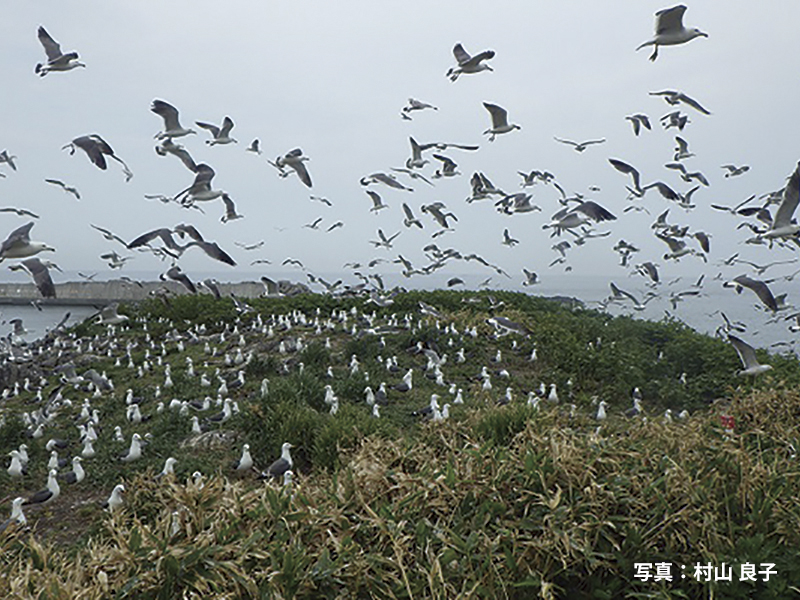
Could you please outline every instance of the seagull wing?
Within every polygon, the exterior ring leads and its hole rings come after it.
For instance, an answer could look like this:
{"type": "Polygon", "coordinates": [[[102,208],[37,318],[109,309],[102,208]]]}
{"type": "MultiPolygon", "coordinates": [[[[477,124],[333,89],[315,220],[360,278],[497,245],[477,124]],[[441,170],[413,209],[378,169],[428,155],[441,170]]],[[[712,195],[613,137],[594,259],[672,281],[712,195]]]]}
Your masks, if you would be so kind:
{"type": "Polygon", "coordinates": [[[48,269],[38,258],[32,257],[21,262],[28,270],[32,276],[37,287],[44,298],[56,298],[56,290],[48,269]]]}
{"type": "Polygon", "coordinates": [[[728,334],[728,339],[734,347],[745,369],[748,369],[759,364],[755,352],[754,348],[739,338],[735,336],[728,334]]]}
{"type": "Polygon", "coordinates": [[[687,9],[686,5],[679,5],[674,7],[660,10],[655,13],[656,17],[656,27],[655,25],[656,34],[679,31],[683,29],[682,19],[684,14],[687,9]]]}
{"type": "Polygon", "coordinates": [[[492,120],[492,125],[494,129],[507,126],[507,110],[495,104],[484,102],[483,105],[489,112],[492,120]]]}
{"type": "Polygon", "coordinates": [[[296,160],[292,160],[289,164],[290,167],[294,169],[300,179],[308,188],[312,188],[312,183],[310,175],[308,171],[302,161],[296,160]]]}
{"type": "Polygon", "coordinates": [[[202,122],[195,122],[197,126],[207,130],[211,133],[214,138],[220,137],[220,128],[215,125],[202,122]]]}
{"type": "Polygon", "coordinates": [[[680,92],[678,99],[684,103],[705,115],[710,115],[711,113],[698,102],[692,98],[680,92]]]}
{"type": "Polygon", "coordinates": [[[152,103],[150,110],[161,117],[164,121],[165,131],[169,131],[181,129],[179,121],[179,112],[174,106],[164,101],[156,99],[152,103]]]}
{"type": "Polygon", "coordinates": [[[580,211],[596,222],[600,222],[610,220],[616,220],[616,217],[606,209],[600,205],[592,201],[585,201],[573,209],[575,211],[580,211]]]}
{"type": "Polygon", "coordinates": [[[784,189],[781,203],[774,218],[773,229],[791,224],[791,220],[800,199],[800,162],[790,177],[788,182],[784,189]]]}
{"type": "Polygon", "coordinates": [[[47,32],[44,27],[40,26],[38,29],[38,38],[43,46],[48,59],[48,61],[56,61],[63,55],[59,45],[47,32]]]}
{"type": "Polygon", "coordinates": [[[84,150],[93,164],[102,170],[106,170],[107,165],[104,154],[114,154],[108,145],[104,143],[105,147],[93,136],[82,136],[71,140],[74,145],[84,150]],[[104,152],[106,147],[110,152],[104,152]]]}
{"type": "Polygon", "coordinates": [[[453,53],[459,65],[466,63],[472,59],[471,55],[466,52],[463,47],[461,43],[456,43],[453,49],[453,53]]]}
{"type": "Polygon", "coordinates": [[[637,169],[629,164],[617,159],[609,158],[609,162],[615,169],[624,174],[627,174],[631,176],[636,190],[640,189],[640,175],[637,169]]]}

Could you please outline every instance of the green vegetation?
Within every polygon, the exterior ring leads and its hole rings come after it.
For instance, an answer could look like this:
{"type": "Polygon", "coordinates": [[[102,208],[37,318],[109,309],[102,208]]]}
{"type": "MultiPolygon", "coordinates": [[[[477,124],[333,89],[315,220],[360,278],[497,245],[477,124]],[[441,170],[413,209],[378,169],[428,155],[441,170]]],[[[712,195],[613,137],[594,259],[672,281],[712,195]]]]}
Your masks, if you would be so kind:
{"type": "MultiPolygon", "coordinates": [[[[800,593],[800,476],[795,449],[800,447],[800,369],[795,358],[760,355],[775,368],[756,382],[734,376],[740,366],[732,347],[673,322],[640,322],[512,293],[495,293],[493,309],[486,294],[441,292],[399,294],[392,307],[375,309],[359,300],[312,296],[252,301],[255,311],[239,316],[230,301],[185,297],[128,308],[131,324],[113,344],[107,330],[87,323],[77,327],[83,355],[63,353],[82,372],[90,366],[114,379],[115,390],[98,398],[65,386],[61,393],[70,400],[44,438],[30,441],[15,415],[32,407],[34,389],[4,401],[0,449],[3,454],[27,441],[31,473],[21,482],[0,471],[0,485],[8,499],[40,488],[46,477],[46,439],[64,436],[79,450],[74,422],[85,397],[100,411],[102,431],[84,483],[62,487],[62,496],[49,507],[25,511],[32,531],[13,527],[0,536],[0,597],[29,598],[708,598],[787,598],[800,593]],[[156,403],[216,397],[215,368],[230,380],[241,367],[247,383],[229,392],[240,412],[213,429],[222,441],[192,434],[189,418],[170,408],[157,414],[156,403]],[[450,419],[440,422],[420,421],[410,413],[426,405],[433,392],[452,403],[449,391],[423,376],[424,357],[407,352],[420,341],[447,355],[444,379],[463,389],[465,405],[451,406],[450,419]],[[289,489],[228,470],[247,441],[258,468],[266,468],[278,455],[282,441],[293,443],[295,482],[289,489]],[[376,420],[364,400],[364,388],[396,383],[414,366],[414,388],[405,394],[394,392],[376,420]],[[141,460],[126,465],[116,459],[128,446],[110,439],[117,424],[129,439],[134,431],[153,434],[141,460]],[[734,565],[732,582],[698,583],[691,580],[695,564],[734,565]],[[634,563],[670,563],[673,582],[636,581],[634,563]],[[496,337],[485,319],[493,313],[524,324],[533,335],[496,337]],[[739,582],[740,563],[775,563],[770,581],[739,582]],[[153,418],[136,426],[126,421],[124,397],[127,389],[144,398],[141,409],[153,418]],[[542,384],[557,383],[561,402],[529,407],[525,395],[542,384]],[[121,480],[127,488],[124,507],[111,516],[98,506],[121,480]],[[641,388],[647,418],[624,418],[634,386],[641,388]],[[482,366],[509,371],[509,379],[492,374],[492,390],[483,390],[477,376],[482,366]],[[166,482],[153,480],[168,455],[178,459],[175,478],[166,482]],[[326,384],[332,387],[340,403],[335,416],[324,401],[326,384]],[[438,320],[418,314],[420,299],[444,313],[438,320]],[[607,401],[609,417],[597,428],[595,400],[607,401]],[[719,420],[721,413],[735,417],[735,433],[728,436],[719,420]],[[393,375],[377,359],[397,356],[400,372],[393,375]],[[691,418],[667,422],[662,414],[688,409],[691,418]],[[238,352],[251,357],[245,366],[224,363],[238,352]],[[172,387],[164,387],[164,363],[171,364],[172,387]],[[507,386],[514,390],[511,404],[499,406],[507,386]],[[176,333],[192,332],[179,351],[176,333]],[[197,377],[187,375],[187,357],[192,359],[197,377]],[[213,380],[210,387],[200,385],[201,372],[213,380]],[[206,474],[200,483],[191,480],[194,470],[206,474]],[[459,364],[455,357],[462,346],[467,360],[459,364]]],[[[41,391],[45,399],[56,388],[52,357],[44,356],[26,374],[54,380],[41,391]]]]}

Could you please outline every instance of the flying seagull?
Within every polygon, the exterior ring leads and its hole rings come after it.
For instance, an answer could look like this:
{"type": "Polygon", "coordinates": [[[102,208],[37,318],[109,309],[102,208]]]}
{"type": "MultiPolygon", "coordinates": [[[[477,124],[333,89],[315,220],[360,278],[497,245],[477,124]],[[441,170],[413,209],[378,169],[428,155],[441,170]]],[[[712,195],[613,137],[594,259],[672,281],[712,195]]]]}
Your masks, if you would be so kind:
{"type": "Polygon", "coordinates": [[[491,50],[484,51],[474,56],[472,56],[465,51],[461,43],[456,43],[453,49],[453,53],[457,62],[457,66],[450,68],[446,74],[452,81],[456,81],[461,74],[473,74],[486,70],[493,71],[491,67],[483,62],[492,58],[495,56],[495,52],[491,50]]]}
{"type": "Polygon", "coordinates": [[[5,259],[27,258],[43,251],[55,251],[55,249],[42,242],[32,242],[29,237],[30,231],[34,224],[32,221],[12,231],[0,247],[0,262],[5,259]]]}
{"type": "Polygon", "coordinates": [[[682,20],[687,7],[683,5],[678,5],[673,7],[656,11],[655,37],[637,47],[637,51],[647,46],[654,45],[654,50],[649,58],[652,62],[657,59],[659,46],[677,45],[685,43],[697,37],[708,37],[708,35],[696,28],[688,29],[684,27],[682,20]]]}
{"type": "Polygon", "coordinates": [[[772,369],[772,365],[763,365],[758,362],[754,348],[739,338],[728,333],[728,339],[734,347],[743,365],[744,369],[738,372],[739,375],[757,375],[772,369]]]}
{"type": "Polygon", "coordinates": [[[80,200],[80,194],[76,187],[70,186],[59,180],[53,179],[45,179],[45,182],[59,187],[66,192],[74,195],[77,200],[80,200]]]}
{"type": "Polygon", "coordinates": [[[5,163],[9,165],[12,169],[16,172],[17,168],[14,160],[18,157],[11,155],[4,149],[0,154],[0,164],[5,163]]]}
{"type": "Polygon", "coordinates": [[[107,170],[107,165],[105,156],[108,156],[121,164],[127,181],[133,177],[133,174],[123,160],[114,154],[113,150],[107,142],[100,136],[96,134],[91,134],[78,137],[74,139],[69,143],[65,145],[62,149],[70,149],[70,154],[74,154],[76,146],[85,152],[93,164],[102,170],[107,170]]]}
{"type": "Polygon", "coordinates": [[[260,142],[258,138],[255,138],[251,143],[249,147],[245,150],[259,155],[263,154],[260,148],[260,142]]]}
{"type": "Polygon", "coordinates": [[[573,146],[575,151],[580,152],[585,151],[588,146],[594,144],[598,144],[606,142],[605,138],[594,140],[588,140],[580,143],[565,139],[554,137],[555,140],[561,143],[573,146]]]}
{"type": "Polygon", "coordinates": [[[225,115],[221,127],[216,126],[216,125],[203,122],[195,122],[197,126],[207,130],[212,134],[212,139],[206,140],[206,144],[211,146],[221,144],[237,143],[237,140],[230,136],[230,132],[234,126],[234,124],[231,118],[225,115]]]}
{"type": "Polygon", "coordinates": [[[766,307],[773,312],[777,311],[779,308],[778,304],[772,292],[764,281],[753,279],[746,275],[741,275],[730,281],[723,283],[723,287],[729,288],[732,287],[739,293],[745,288],[752,290],[766,307]]]}
{"type": "Polygon", "coordinates": [[[638,136],[642,127],[648,130],[651,130],[651,126],[650,121],[648,116],[640,113],[641,114],[637,114],[626,116],[625,119],[630,121],[633,127],[634,134],[638,136]]]}
{"type": "Polygon", "coordinates": [[[415,217],[411,208],[407,203],[403,203],[402,206],[405,216],[404,225],[409,228],[414,225],[421,229],[423,228],[423,224],[415,217]]]}
{"type": "Polygon", "coordinates": [[[268,161],[272,166],[277,168],[280,172],[282,177],[289,175],[285,170],[285,166],[294,170],[304,185],[311,189],[312,183],[310,175],[305,167],[304,162],[310,159],[304,156],[301,148],[295,148],[281,157],[277,157],[274,162],[268,161]]]}
{"type": "Polygon", "coordinates": [[[373,203],[373,205],[370,209],[370,212],[376,213],[385,208],[389,208],[389,206],[383,203],[381,196],[378,193],[371,190],[366,190],[367,195],[369,196],[373,203]]]}
{"type": "Polygon", "coordinates": [[[155,138],[161,140],[170,140],[176,137],[180,137],[197,133],[192,129],[181,126],[179,119],[179,112],[173,105],[158,99],[154,99],[149,110],[163,118],[164,124],[164,130],[156,134],[155,138]]]}
{"type": "Polygon", "coordinates": [[[483,105],[490,113],[492,123],[492,127],[483,132],[483,134],[490,134],[489,142],[494,141],[496,135],[509,132],[515,129],[522,129],[519,125],[508,123],[508,118],[506,109],[494,104],[484,102],[483,105]]]}
{"type": "Polygon", "coordinates": [[[784,188],[780,204],[770,228],[762,237],[766,239],[791,238],[797,240],[798,233],[800,233],[800,226],[792,218],[795,211],[800,200],[800,162],[789,177],[789,180],[784,188]]]}
{"type": "Polygon", "coordinates": [[[62,53],[60,46],[48,33],[41,25],[38,29],[38,39],[44,48],[47,58],[47,63],[38,63],[35,68],[35,73],[42,77],[52,71],[67,71],[79,67],[85,67],[86,65],[78,61],[79,56],[77,52],[62,53]]]}
{"type": "Polygon", "coordinates": [[[553,215],[551,223],[543,225],[543,229],[554,228],[554,235],[560,235],[561,232],[583,225],[588,224],[592,221],[599,222],[616,219],[616,217],[606,209],[600,205],[592,201],[585,201],[573,208],[565,208],[553,215]]]}
{"type": "Polygon", "coordinates": [[[43,297],[48,298],[56,298],[56,292],[55,287],[49,272],[48,266],[36,257],[32,257],[21,262],[22,268],[32,277],[37,288],[43,297]]]}
{"type": "Polygon", "coordinates": [[[608,161],[615,169],[624,174],[630,175],[632,179],[633,188],[627,187],[628,191],[635,197],[639,197],[643,196],[644,192],[641,187],[640,182],[640,175],[637,169],[629,164],[614,158],[609,158],[608,161]]]}
{"type": "Polygon", "coordinates": [[[167,154],[171,154],[179,158],[182,162],[190,171],[195,172],[197,171],[197,165],[189,152],[182,145],[174,143],[171,138],[167,137],[162,140],[161,144],[155,147],[155,152],[161,156],[166,156],[167,154]]]}
{"type": "Polygon", "coordinates": [[[360,182],[362,186],[367,186],[374,183],[383,183],[383,184],[393,188],[408,191],[414,191],[413,189],[405,186],[396,179],[393,175],[380,172],[377,172],[361,178],[360,182]]]}
{"type": "Polygon", "coordinates": [[[731,164],[727,164],[720,167],[728,171],[724,176],[725,178],[734,177],[742,174],[749,171],[750,167],[747,165],[738,166],[731,164]]]}
{"type": "Polygon", "coordinates": [[[38,219],[39,215],[32,212],[26,209],[17,208],[13,207],[5,207],[0,209],[0,213],[13,213],[19,216],[27,216],[38,219]]]}
{"type": "Polygon", "coordinates": [[[402,108],[402,112],[407,115],[412,112],[426,109],[439,110],[436,106],[417,100],[413,98],[408,98],[408,104],[402,108]]]}
{"type": "Polygon", "coordinates": [[[679,103],[683,103],[691,107],[701,113],[707,115],[712,114],[698,102],[682,92],[673,90],[664,90],[657,92],[650,92],[649,95],[654,96],[662,96],[667,103],[673,106],[677,106],[679,103]]]}

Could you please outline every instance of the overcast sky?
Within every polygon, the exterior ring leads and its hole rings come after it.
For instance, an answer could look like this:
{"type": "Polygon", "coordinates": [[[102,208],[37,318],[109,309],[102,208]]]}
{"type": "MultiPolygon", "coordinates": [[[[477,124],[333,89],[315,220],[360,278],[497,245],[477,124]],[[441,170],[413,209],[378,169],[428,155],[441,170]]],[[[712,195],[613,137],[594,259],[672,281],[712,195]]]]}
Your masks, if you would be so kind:
{"type": "MultiPolygon", "coordinates": [[[[89,224],[103,225],[129,241],[146,230],[189,222],[235,257],[240,266],[231,270],[191,248],[179,262],[186,273],[226,270],[232,280],[288,270],[279,264],[288,257],[300,259],[311,273],[341,272],[343,263],[403,255],[420,268],[428,262],[421,248],[429,243],[481,255],[513,276],[509,281],[475,262],[451,262],[444,273],[475,273],[476,281],[492,275],[496,287],[519,287],[524,266],[545,280],[564,266],[546,267],[557,255],[543,226],[560,207],[555,189],[541,185],[528,189],[544,212],[506,216],[496,211],[492,199],[467,205],[470,175],[478,169],[509,194],[520,190],[519,171],[550,170],[568,193],[584,193],[619,217],[595,228],[612,234],[569,251],[572,276],[603,274],[642,288],[644,279],[629,279],[612,248],[621,238],[641,248],[630,264],[651,260],[662,265],[663,277],[719,273],[718,262],[735,252],[760,263],[794,257],[790,250],[742,244],[749,235],[734,217],[708,208],[711,203],[729,204],[781,187],[800,157],[797,119],[800,3],[696,0],[689,5],[684,23],[710,34],[682,46],[662,48],[655,64],[648,60],[650,49],[634,50],[653,35],[654,12],[671,5],[652,1],[495,2],[491,3],[315,1],[42,2],[13,3],[0,23],[0,59],[4,110],[0,112],[0,147],[17,156],[18,172],[0,164],[0,205],[24,207],[40,214],[31,236],[58,247],[52,258],[66,271],[100,272],[103,279],[134,271],[156,274],[170,266],[138,251],[122,272],[110,272],[98,255],[123,248],[104,240],[89,224]],[[661,128],[658,118],[674,109],[648,91],[681,90],[712,111],[709,117],[681,105],[691,121],[682,133],[696,156],[684,162],[689,170],[701,170],[712,183],[695,194],[696,209],[687,213],[673,203],[668,221],[712,234],[708,266],[692,255],[665,265],[666,244],[654,239],[649,224],[671,204],[652,191],[641,202],[650,212],[625,212],[628,179],[609,166],[608,157],[623,159],[640,169],[644,183],[660,179],[683,193],[691,187],[662,165],[672,160],[676,129],[661,128]],[[205,214],[143,199],[145,194],[174,194],[190,184],[194,176],[174,156],[160,157],[153,150],[163,121],[148,108],[155,97],[178,107],[183,125],[232,117],[237,145],[207,147],[207,132],[180,139],[197,160],[215,168],[214,188],[226,189],[245,218],[223,224],[221,202],[204,203],[205,214]],[[478,152],[447,151],[463,175],[426,184],[404,180],[416,190],[412,193],[374,186],[390,208],[374,215],[360,177],[402,166],[409,154],[409,139],[481,145],[478,152]],[[135,174],[127,184],[116,162],[101,172],[79,150],[73,157],[60,148],[73,138],[90,132],[102,135],[135,174]],[[45,57],[35,31],[43,24],[65,51],[76,50],[88,67],[38,78],[33,67],[45,57]],[[456,41],[472,53],[493,49],[492,71],[462,76],[455,84],[445,77],[456,41]],[[295,176],[283,179],[265,162],[298,146],[304,151],[315,187],[309,191],[295,176]],[[483,101],[500,104],[522,128],[489,141],[481,134],[490,125],[483,101]],[[419,206],[439,201],[459,217],[454,231],[432,240],[438,228],[419,206]],[[410,96],[435,105],[439,110],[414,113],[412,122],[400,119],[400,110],[410,96]],[[654,129],[635,138],[626,114],[648,113],[654,129]],[[426,225],[422,231],[403,228],[401,202],[407,202],[426,225]],[[579,154],[553,136],[579,141],[604,137],[607,141],[579,154]],[[402,231],[391,250],[371,247],[379,227],[388,235],[402,231]],[[80,201],[43,181],[58,178],[81,190],[80,201]],[[750,165],[749,173],[726,180],[721,164],[750,165]],[[501,244],[505,227],[521,243],[512,249],[501,244]],[[254,137],[261,139],[262,157],[244,151],[254,137]],[[252,243],[266,241],[261,249],[246,253],[233,242],[252,243]],[[333,208],[308,199],[310,193],[329,198],[333,208]],[[301,227],[322,216],[318,232],[301,227]],[[338,220],[346,225],[328,234],[325,229],[338,220]],[[258,257],[274,264],[248,267],[258,257]]],[[[27,220],[5,213],[0,216],[0,238],[27,220]]],[[[400,264],[379,264],[372,272],[398,275],[400,264]]],[[[749,270],[741,265],[724,272],[731,277],[749,270]]],[[[429,164],[421,171],[429,177],[438,164],[429,164]]]]}

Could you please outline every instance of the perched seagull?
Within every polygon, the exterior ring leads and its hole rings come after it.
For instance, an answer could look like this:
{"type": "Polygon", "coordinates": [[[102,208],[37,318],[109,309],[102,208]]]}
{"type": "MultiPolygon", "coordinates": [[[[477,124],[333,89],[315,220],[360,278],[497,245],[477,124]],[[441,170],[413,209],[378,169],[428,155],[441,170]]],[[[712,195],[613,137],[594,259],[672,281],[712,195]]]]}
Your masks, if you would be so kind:
{"type": "Polygon", "coordinates": [[[0,524],[0,535],[14,522],[20,526],[24,526],[27,524],[27,520],[22,510],[22,506],[25,499],[22,497],[17,497],[12,502],[12,511],[10,517],[5,521],[0,524]]]}
{"type": "Polygon", "coordinates": [[[655,92],[650,92],[649,95],[654,96],[662,96],[667,103],[673,106],[676,106],[683,103],[691,107],[701,113],[709,116],[712,113],[706,109],[698,102],[680,91],[668,90],[663,91],[655,92]]]}
{"type": "Polygon", "coordinates": [[[83,459],[79,456],[74,456],[72,462],[73,470],[60,477],[69,484],[80,483],[85,477],[85,472],[81,464],[83,459]]]}
{"type": "Polygon", "coordinates": [[[42,77],[52,71],[67,71],[79,67],[85,67],[86,65],[78,61],[79,56],[76,52],[62,53],[60,46],[48,33],[41,25],[38,29],[38,39],[44,48],[47,58],[47,63],[38,63],[35,68],[35,73],[42,77]]]}
{"type": "Polygon", "coordinates": [[[132,440],[128,451],[124,456],[120,456],[120,460],[124,462],[131,462],[141,457],[141,436],[137,433],[133,433],[132,440]]]}
{"type": "Polygon", "coordinates": [[[651,130],[651,126],[650,121],[648,116],[640,113],[641,114],[637,114],[626,116],[625,119],[630,121],[633,127],[634,134],[638,136],[642,127],[648,130],[651,130]]]}
{"type": "Polygon", "coordinates": [[[260,143],[258,138],[255,138],[251,143],[249,147],[245,150],[259,155],[263,154],[260,148],[260,143]]]}
{"type": "Polygon", "coordinates": [[[56,292],[54,284],[50,275],[48,266],[38,258],[32,257],[21,262],[21,268],[27,272],[32,277],[37,288],[43,297],[48,298],[56,298],[56,292]]]}
{"type": "Polygon", "coordinates": [[[45,182],[61,187],[65,192],[73,194],[77,200],[80,200],[80,194],[76,187],[69,186],[60,180],[52,179],[45,179],[45,182]]]}
{"type": "Polygon", "coordinates": [[[75,147],[79,148],[85,152],[93,164],[103,171],[107,169],[106,155],[121,164],[127,181],[133,177],[133,174],[123,160],[114,154],[113,150],[107,142],[100,136],[96,134],[81,136],[74,139],[69,143],[62,147],[62,149],[69,149],[71,156],[75,151],[75,147]]]}
{"type": "Polygon", "coordinates": [[[522,129],[519,125],[513,124],[509,124],[506,109],[494,104],[484,102],[483,105],[490,113],[492,123],[492,127],[483,132],[483,134],[490,134],[489,142],[494,141],[496,135],[509,132],[515,129],[522,129]]]}
{"type": "Polygon", "coordinates": [[[445,75],[455,82],[461,74],[473,74],[486,70],[493,71],[491,67],[483,62],[492,58],[495,56],[495,52],[491,50],[484,51],[474,56],[472,56],[465,51],[461,43],[456,43],[453,49],[453,53],[458,64],[456,67],[451,67],[445,75]]]}
{"type": "Polygon", "coordinates": [[[12,169],[12,170],[16,171],[17,169],[16,165],[14,161],[18,156],[11,155],[4,149],[0,154],[0,164],[5,163],[9,165],[12,169]]]}
{"type": "Polygon", "coordinates": [[[237,143],[237,140],[230,136],[230,132],[234,126],[234,124],[230,117],[226,116],[223,120],[221,128],[212,124],[201,122],[195,122],[197,126],[207,130],[212,134],[212,140],[206,140],[206,144],[211,146],[221,144],[237,143]]]}
{"type": "Polygon", "coordinates": [[[757,375],[772,369],[772,365],[763,365],[758,362],[754,348],[739,338],[735,336],[728,334],[728,339],[734,347],[743,365],[744,369],[738,372],[739,375],[757,375]]]}
{"type": "Polygon", "coordinates": [[[119,484],[114,487],[111,494],[108,499],[104,502],[102,506],[112,512],[121,507],[123,503],[123,499],[121,494],[126,490],[123,484],[119,484]]]}
{"type": "Polygon", "coordinates": [[[60,488],[57,479],[57,469],[50,469],[46,489],[37,492],[24,501],[22,505],[25,506],[35,504],[39,504],[43,505],[48,504],[57,498],[60,493],[60,488]]]}
{"type": "Polygon", "coordinates": [[[267,161],[279,170],[282,177],[286,177],[288,174],[284,169],[288,167],[294,170],[304,185],[311,189],[312,183],[310,175],[305,167],[304,162],[310,159],[304,156],[301,148],[295,148],[281,157],[277,157],[274,162],[267,161]]]}
{"type": "Polygon", "coordinates": [[[284,473],[293,467],[293,461],[289,450],[294,446],[290,443],[286,442],[282,444],[281,457],[274,461],[267,470],[261,473],[261,478],[278,478],[282,477],[284,473]]]}
{"type": "Polygon", "coordinates": [[[708,35],[696,28],[686,29],[682,22],[683,16],[687,8],[685,5],[676,5],[678,6],[660,10],[656,13],[655,36],[650,40],[641,44],[636,50],[652,45],[655,49],[649,59],[654,62],[657,59],[659,46],[677,45],[685,43],[697,37],[708,37],[708,35]]]}
{"type": "Polygon", "coordinates": [[[173,105],[158,99],[154,99],[149,110],[163,118],[164,124],[164,130],[156,134],[155,138],[161,140],[170,140],[176,137],[180,137],[197,133],[192,129],[182,127],[179,120],[179,112],[173,105]]]}
{"type": "Polygon", "coordinates": [[[573,146],[575,151],[580,152],[585,151],[588,146],[594,144],[598,144],[606,142],[605,138],[600,139],[596,140],[590,140],[583,142],[578,143],[573,141],[554,137],[555,140],[561,143],[573,146]]]}
{"type": "Polygon", "coordinates": [[[27,258],[43,251],[55,251],[55,249],[42,242],[31,241],[29,235],[34,223],[33,221],[12,231],[0,247],[0,262],[5,259],[27,258]]]}
{"type": "Polygon", "coordinates": [[[232,464],[232,468],[237,471],[241,472],[248,471],[252,468],[254,463],[250,454],[250,446],[246,442],[243,446],[242,454],[240,458],[232,464]]]}

